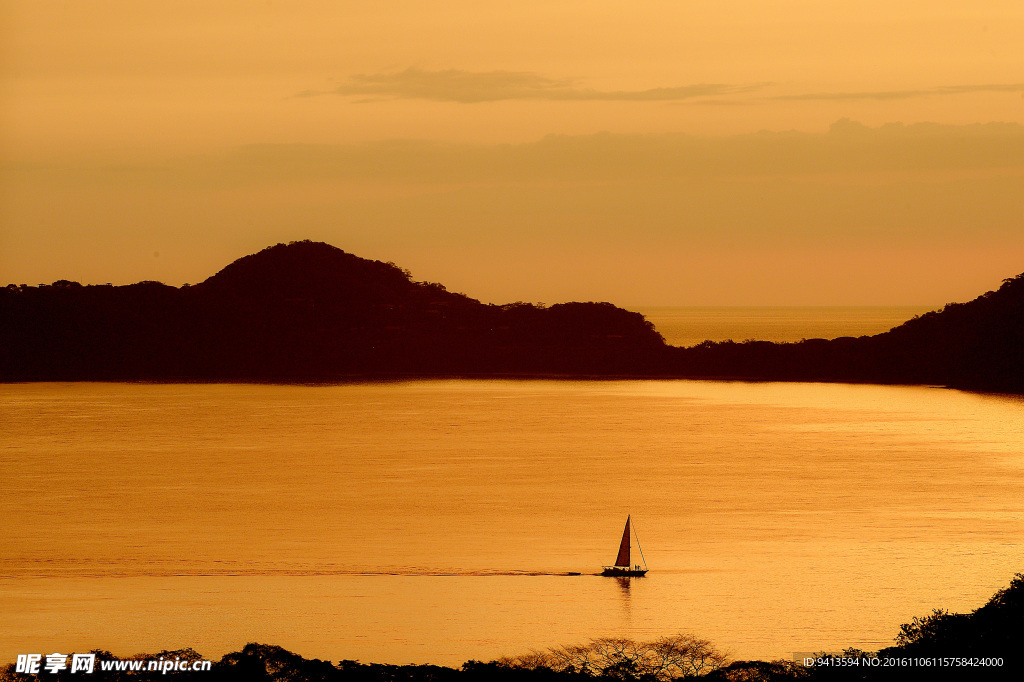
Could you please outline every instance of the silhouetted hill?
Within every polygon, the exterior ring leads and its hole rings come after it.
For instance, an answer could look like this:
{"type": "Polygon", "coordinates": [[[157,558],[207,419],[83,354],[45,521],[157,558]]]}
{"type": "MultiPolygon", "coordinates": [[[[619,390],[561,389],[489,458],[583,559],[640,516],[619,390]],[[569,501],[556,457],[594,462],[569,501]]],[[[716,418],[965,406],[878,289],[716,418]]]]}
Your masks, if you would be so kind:
{"type": "Polygon", "coordinates": [[[915,383],[923,382],[936,383],[974,389],[1018,392],[1024,389],[1024,274],[1005,280],[998,290],[989,292],[967,303],[951,303],[942,309],[913,319],[876,339],[880,352],[889,356],[893,371],[899,375],[898,380],[915,383]]]}
{"type": "Polygon", "coordinates": [[[236,261],[198,285],[177,288],[150,281],[126,286],[86,286],[64,280],[40,287],[10,285],[0,291],[0,380],[157,380],[325,381],[402,376],[633,376],[933,384],[980,390],[1024,393],[1024,275],[1006,280],[998,291],[914,319],[886,333],[870,337],[805,340],[797,343],[745,342],[708,342],[689,348],[671,348],[642,316],[605,303],[565,303],[547,307],[524,303],[487,305],[434,283],[412,281],[409,273],[393,264],[359,258],[327,244],[305,241],[277,245],[236,261]]]}
{"type": "Polygon", "coordinates": [[[968,303],[950,303],[941,310],[917,317],[885,333],[869,337],[807,340],[795,343],[745,342],[707,342],[687,349],[673,349],[669,372],[682,376],[768,380],[833,381],[941,385],[976,390],[1024,393],[1024,278],[1023,274],[1004,281],[999,290],[989,292],[968,303]]]}
{"type": "MultiPolygon", "coordinates": [[[[394,264],[360,258],[328,244],[305,241],[275,245],[255,254],[239,258],[196,287],[216,295],[264,301],[310,299],[327,300],[365,306],[415,297],[423,287],[412,282],[409,274],[394,264]]],[[[437,294],[436,284],[431,294],[437,294]]]]}
{"type": "Polygon", "coordinates": [[[200,380],[329,381],[355,377],[530,374],[650,374],[662,365],[665,342],[642,316],[605,303],[569,303],[543,307],[519,302],[503,306],[486,305],[434,283],[412,281],[409,273],[392,264],[359,258],[327,244],[306,241],[277,245],[238,260],[200,284],[175,288],[151,281],[125,286],[84,286],[67,280],[41,287],[9,286],[0,292],[0,379],[7,381],[42,380],[200,380]]]}

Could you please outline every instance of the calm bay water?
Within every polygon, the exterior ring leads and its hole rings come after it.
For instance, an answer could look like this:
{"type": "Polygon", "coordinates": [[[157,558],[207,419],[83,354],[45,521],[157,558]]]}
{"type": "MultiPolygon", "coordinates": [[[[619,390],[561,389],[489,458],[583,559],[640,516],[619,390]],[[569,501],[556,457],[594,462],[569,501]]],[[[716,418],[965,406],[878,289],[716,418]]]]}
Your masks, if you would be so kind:
{"type": "Polygon", "coordinates": [[[900,625],[937,607],[963,611],[978,607],[1024,566],[1024,406],[1019,399],[920,387],[661,381],[425,381],[337,386],[34,384],[0,386],[0,460],[5,482],[0,501],[0,662],[24,653],[102,648],[121,654],[191,646],[212,658],[254,641],[279,644],[310,658],[454,664],[613,635],[646,639],[687,630],[711,640],[737,658],[787,658],[795,652],[856,646],[873,650],[891,643],[900,625]],[[629,582],[593,575],[612,560],[626,515],[632,515],[651,573],[629,582]]]}

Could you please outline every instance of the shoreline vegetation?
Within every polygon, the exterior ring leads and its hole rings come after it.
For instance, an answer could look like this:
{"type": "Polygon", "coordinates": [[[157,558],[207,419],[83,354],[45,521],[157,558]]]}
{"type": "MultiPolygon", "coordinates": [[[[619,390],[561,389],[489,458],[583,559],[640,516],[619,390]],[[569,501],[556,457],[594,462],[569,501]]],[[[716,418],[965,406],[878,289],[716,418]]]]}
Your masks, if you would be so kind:
{"type": "Polygon", "coordinates": [[[421,378],[552,378],[575,379],[659,378],[937,385],[977,391],[1024,393],[1024,274],[1003,281],[1002,286],[967,303],[952,303],[878,335],[781,343],[765,341],[707,341],[691,347],[671,347],[644,316],[604,302],[488,305],[434,283],[413,281],[409,272],[393,264],[359,258],[327,244],[303,241],[273,246],[234,262],[203,282],[178,288],[151,281],[122,286],[81,284],[65,280],[38,286],[10,284],[0,290],[0,382],[69,381],[334,383],[421,378]]]}
{"type": "MultiPolygon", "coordinates": [[[[700,679],[709,682],[750,682],[880,680],[928,679],[933,680],[1019,680],[1024,668],[1020,644],[1024,637],[1024,573],[1018,573],[1007,587],[996,592],[987,603],[967,615],[938,610],[901,626],[894,645],[874,653],[852,648],[833,654],[817,652],[799,660],[732,661],[711,643],[685,633],[648,642],[614,638],[598,639],[584,645],[564,646],[488,662],[467,661],[459,669],[428,664],[412,665],[367,664],[352,660],[333,662],[306,658],[274,645],[251,643],[238,652],[228,653],[206,670],[180,672],[105,670],[98,664],[88,678],[97,682],[122,682],[167,679],[218,682],[472,682],[491,680],[499,682],[593,682],[604,680],[663,682],[700,679]]],[[[203,661],[203,656],[191,648],[116,659],[109,651],[93,650],[97,661],[203,661]]],[[[11,682],[43,679],[64,680],[78,679],[82,672],[20,673],[13,662],[0,669],[0,682],[11,682]]]]}

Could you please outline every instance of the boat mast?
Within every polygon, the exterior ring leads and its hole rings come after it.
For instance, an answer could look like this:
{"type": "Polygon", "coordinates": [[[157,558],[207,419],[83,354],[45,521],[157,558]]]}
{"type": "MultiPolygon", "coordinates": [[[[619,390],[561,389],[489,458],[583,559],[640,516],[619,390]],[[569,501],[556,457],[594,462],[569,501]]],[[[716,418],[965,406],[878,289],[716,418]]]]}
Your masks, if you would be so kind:
{"type": "MultiPolygon", "coordinates": [[[[639,541],[638,535],[637,535],[634,527],[633,531],[633,535],[636,540],[637,546],[644,564],[644,568],[647,569],[647,565],[639,541]]],[[[628,524],[628,518],[627,520],[627,526],[628,524]]]]}

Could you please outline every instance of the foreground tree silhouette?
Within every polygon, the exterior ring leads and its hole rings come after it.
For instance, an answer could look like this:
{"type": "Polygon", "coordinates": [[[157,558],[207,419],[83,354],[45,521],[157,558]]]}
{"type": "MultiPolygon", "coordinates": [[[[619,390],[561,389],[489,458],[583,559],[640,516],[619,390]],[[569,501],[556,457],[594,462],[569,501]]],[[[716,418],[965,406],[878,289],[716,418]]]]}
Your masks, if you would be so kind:
{"type": "Polygon", "coordinates": [[[706,674],[725,665],[728,658],[708,641],[686,634],[678,634],[649,642],[640,642],[625,638],[601,638],[584,645],[565,646],[497,660],[498,665],[513,668],[535,670],[545,668],[562,672],[576,672],[626,680],[670,680],[682,677],[706,674]]]}
{"type": "Polygon", "coordinates": [[[909,623],[901,625],[901,631],[896,640],[896,646],[879,652],[880,655],[942,656],[1006,657],[1004,670],[1021,670],[1022,660],[1017,653],[1024,638],[1024,573],[1017,573],[1008,586],[996,592],[986,604],[967,614],[953,613],[940,609],[925,617],[916,617],[909,623]]]}

